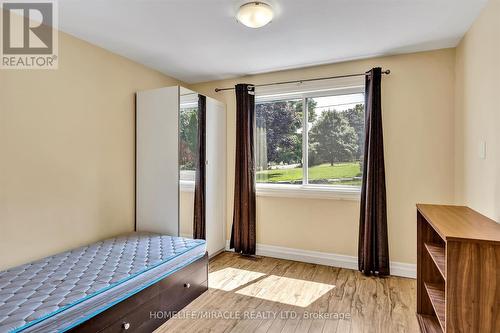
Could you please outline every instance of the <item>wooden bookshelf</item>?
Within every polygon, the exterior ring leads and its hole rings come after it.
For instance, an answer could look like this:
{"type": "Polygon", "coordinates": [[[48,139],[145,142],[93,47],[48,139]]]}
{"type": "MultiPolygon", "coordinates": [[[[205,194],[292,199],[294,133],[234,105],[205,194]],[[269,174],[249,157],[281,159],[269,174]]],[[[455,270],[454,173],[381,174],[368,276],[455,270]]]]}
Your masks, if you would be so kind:
{"type": "Polygon", "coordinates": [[[420,203],[417,207],[417,317],[422,332],[499,332],[497,325],[500,320],[500,225],[467,207],[459,206],[424,205],[420,203]]]}
{"type": "Polygon", "coordinates": [[[444,284],[430,283],[424,283],[427,294],[432,305],[437,318],[441,328],[444,332],[445,326],[445,297],[444,284]]]}
{"type": "Polygon", "coordinates": [[[433,260],[437,267],[443,278],[444,279],[446,279],[445,258],[445,247],[443,246],[432,244],[424,243],[425,247],[432,260],[433,260]]]}
{"type": "Polygon", "coordinates": [[[441,329],[440,325],[435,316],[429,315],[423,315],[417,314],[417,318],[421,329],[421,332],[425,333],[429,333],[442,332],[442,327],[441,329]]]}

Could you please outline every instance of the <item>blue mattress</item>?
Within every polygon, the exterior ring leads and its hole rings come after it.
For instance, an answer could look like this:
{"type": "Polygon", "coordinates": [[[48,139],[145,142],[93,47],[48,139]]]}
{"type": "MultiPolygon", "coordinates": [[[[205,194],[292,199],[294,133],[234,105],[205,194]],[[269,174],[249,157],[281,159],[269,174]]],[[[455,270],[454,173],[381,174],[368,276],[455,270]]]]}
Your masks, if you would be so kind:
{"type": "Polygon", "coordinates": [[[182,268],[203,256],[206,250],[205,241],[150,233],[130,233],[56,255],[31,263],[0,272],[0,332],[62,332],[70,329],[182,268]]]}

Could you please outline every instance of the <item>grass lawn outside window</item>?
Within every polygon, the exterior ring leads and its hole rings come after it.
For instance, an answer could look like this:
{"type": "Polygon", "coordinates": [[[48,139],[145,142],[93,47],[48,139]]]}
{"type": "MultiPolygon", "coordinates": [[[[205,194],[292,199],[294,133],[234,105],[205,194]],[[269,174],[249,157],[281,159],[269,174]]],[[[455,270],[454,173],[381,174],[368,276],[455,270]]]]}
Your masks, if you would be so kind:
{"type": "MultiPolygon", "coordinates": [[[[361,186],[361,177],[360,162],[351,162],[349,163],[342,163],[334,164],[333,166],[327,163],[315,166],[309,167],[309,184],[340,185],[361,186]]],[[[294,168],[276,168],[276,169],[260,171],[256,172],[256,179],[258,183],[283,184],[301,184],[303,173],[301,166],[294,168]]]]}

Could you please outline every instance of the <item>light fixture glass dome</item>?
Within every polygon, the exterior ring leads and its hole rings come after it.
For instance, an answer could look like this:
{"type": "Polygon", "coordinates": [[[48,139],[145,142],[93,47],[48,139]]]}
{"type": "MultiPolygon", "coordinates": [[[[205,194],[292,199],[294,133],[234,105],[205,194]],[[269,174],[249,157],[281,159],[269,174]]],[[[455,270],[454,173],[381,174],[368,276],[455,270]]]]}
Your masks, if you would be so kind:
{"type": "Polygon", "coordinates": [[[268,24],[273,18],[274,14],[271,6],[265,3],[261,2],[251,2],[245,4],[241,6],[238,12],[237,17],[238,21],[248,27],[253,28],[259,28],[264,26],[268,24]]]}

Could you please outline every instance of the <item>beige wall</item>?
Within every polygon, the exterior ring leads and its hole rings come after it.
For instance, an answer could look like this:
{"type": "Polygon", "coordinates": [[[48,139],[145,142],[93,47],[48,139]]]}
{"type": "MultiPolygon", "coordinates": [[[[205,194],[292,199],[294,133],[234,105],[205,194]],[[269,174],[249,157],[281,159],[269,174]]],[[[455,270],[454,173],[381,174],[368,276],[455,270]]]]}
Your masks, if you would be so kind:
{"type": "Polygon", "coordinates": [[[157,72],[65,34],[61,33],[59,39],[59,70],[0,70],[0,269],[19,264],[113,235],[133,230],[134,218],[134,91],[179,83],[157,72]]]}
{"type": "Polygon", "coordinates": [[[500,223],[500,107],[498,103],[500,91],[500,0],[490,0],[486,7],[458,46],[456,56],[456,173],[457,201],[473,208],[495,220],[500,223]],[[479,154],[479,148],[482,141],[486,142],[486,159],[480,159],[479,154]]]}
{"type": "MultiPolygon", "coordinates": [[[[391,261],[416,263],[416,237],[415,204],[419,202],[440,203],[454,203],[454,108],[455,49],[437,51],[387,57],[264,74],[229,80],[192,85],[192,88],[227,103],[228,203],[227,236],[230,236],[233,203],[235,134],[235,98],[233,92],[214,93],[214,87],[230,87],[237,83],[264,83],[362,72],[376,66],[391,69],[392,75],[383,78],[383,111],[387,182],[389,230],[391,261]]],[[[257,242],[263,244],[357,256],[358,217],[359,203],[355,201],[343,201],[328,199],[280,198],[257,197],[257,242]]]]}

